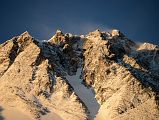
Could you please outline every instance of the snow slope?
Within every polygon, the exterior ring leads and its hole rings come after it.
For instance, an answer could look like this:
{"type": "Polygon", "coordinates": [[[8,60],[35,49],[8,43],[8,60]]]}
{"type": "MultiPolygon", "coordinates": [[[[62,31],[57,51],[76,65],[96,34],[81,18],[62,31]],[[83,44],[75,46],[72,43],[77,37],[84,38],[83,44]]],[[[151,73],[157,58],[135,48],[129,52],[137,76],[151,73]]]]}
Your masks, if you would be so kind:
{"type": "MultiPolygon", "coordinates": [[[[20,109],[18,109],[14,106],[1,105],[0,103],[0,120],[35,120],[33,119],[32,119],[31,115],[25,111],[20,109]]],[[[62,120],[59,116],[52,111],[51,112],[45,115],[44,114],[40,120],[62,120]]]]}
{"type": "Polygon", "coordinates": [[[80,79],[80,77],[82,70],[80,67],[79,69],[77,69],[76,75],[71,76],[69,75],[66,76],[66,78],[74,89],[75,92],[78,96],[84,103],[87,107],[90,113],[90,115],[89,119],[92,120],[93,120],[98,112],[100,106],[96,99],[95,98],[95,93],[94,95],[93,90],[89,89],[85,86],[82,83],[82,79],[80,79]]]}

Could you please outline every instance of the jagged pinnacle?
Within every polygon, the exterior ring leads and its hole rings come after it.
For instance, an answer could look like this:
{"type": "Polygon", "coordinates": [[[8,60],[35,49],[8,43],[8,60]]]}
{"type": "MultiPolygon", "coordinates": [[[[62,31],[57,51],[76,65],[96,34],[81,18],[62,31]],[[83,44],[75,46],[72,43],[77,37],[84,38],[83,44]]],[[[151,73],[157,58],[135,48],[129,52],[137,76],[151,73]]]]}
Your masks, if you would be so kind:
{"type": "Polygon", "coordinates": [[[26,31],[20,35],[17,40],[17,42],[20,42],[21,43],[25,41],[25,38],[32,38],[32,36],[26,31]]]}
{"type": "Polygon", "coordinates": [[[56,34],[63,34],[61,30],[57,29],[56,32],[56,34]]]}
{"type": "Polygon", "coordinates": [[[27,37],[27,36],[30,37],[28,36],[32,37],[31,36],[28,31],[25,31],[25,32],[20,35],[20,36],[27,37]]]}
{"type": "Polygon", "coordinates": [[[116,29],[113,29],[111,32],[112,36],[114,37],[115,36],[119,36],[120,35],[120,31],[116,29]]]}

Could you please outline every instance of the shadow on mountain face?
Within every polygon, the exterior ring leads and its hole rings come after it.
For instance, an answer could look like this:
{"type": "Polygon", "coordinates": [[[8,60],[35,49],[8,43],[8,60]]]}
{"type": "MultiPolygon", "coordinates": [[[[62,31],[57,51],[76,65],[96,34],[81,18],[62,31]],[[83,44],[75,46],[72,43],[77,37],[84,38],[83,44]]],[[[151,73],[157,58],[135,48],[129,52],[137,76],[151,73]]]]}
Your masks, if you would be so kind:
{"type": "Polygon", "coordinates": [[[3,109],[4,108],[0,107],[0,120],[4,120],[4,118],[5,117],[1,116],[1,111],[2,113],[3,109]]]}
{"type": "MultiPolygon", "coordinates": [[[[159,90],[159,61],[158,63],[159,59],[159,51],[149,50],[139,50],[141,51],[136,51],[136,55],[135,56],[131,55],[127,55],[131,58],[135,59],[136,63],[142,68],[144,68],[144,70],[136,68],[132,66],[130,66],[132,65],[124,62],[126,61],[122,60],[122,65],[123,66],[129,70],[135,78],[137,78],[145,87],[149,87],[156,92],[158,92],[159,90]]],[[[124,56],[121,57],[124,58],[124,56]]]]}
{"type": "Polygon", "coordinates": [[[140,81],[145,87],[149,87],[153,89],[155,91],[159,91],[159,49],[157,45],[154,49],[152,46],[152,49],[146,48],[146,47],[140,50],[137,50],[138,46],[134,42],[126,40],[124,45],[120,40],[121,39],[113,39],[109,42],[111,42],[109,50],[114,54],[113,60],[117,63],[126,68],[130,71],[132,75],[140,81]],[[139,66],[139,68],[134,66],[137,65],[139,66]],[[115,41],[112,41],[113,40],[115,41]]]}

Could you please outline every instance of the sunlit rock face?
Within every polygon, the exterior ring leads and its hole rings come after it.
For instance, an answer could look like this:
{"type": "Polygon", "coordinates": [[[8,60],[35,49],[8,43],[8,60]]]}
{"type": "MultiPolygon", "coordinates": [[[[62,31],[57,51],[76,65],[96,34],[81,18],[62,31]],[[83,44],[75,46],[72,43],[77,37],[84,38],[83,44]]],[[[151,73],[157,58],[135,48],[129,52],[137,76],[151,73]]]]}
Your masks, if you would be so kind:
{"type": "MultiPolygon", "coordinates": [[[[73,44],[66,43],[68,44],[68,46],[64,43],[64,48],[57,43],[51,44],[48,42],[39,42],[33,38],[26,32],[21,35],[14,38],[0,45],[0,88],[0,98],[1,104],[11,105],[25,111],[31,114],[32,118],[37,119],[41,119],[41,115],[47,114],[52,110],[58,114],[59,114],[62,119],[71,120],[86,120],[88,116],[87,117],[88,112],[86,107],[80,99],[74,92],[72,86],[68,82],[65,77],[65,75],[70,74],[75,74],[79,63],[78,57],[73,50],[73,44]]],[[[62,35],[59,32],[55,34],[62,35]]]]}
{"type": "Polygon", "coordinates": [[[102,37],[98,38],[98,42],[94,42],[96,36],[100,34],[99,32],[91,32],[90,36],[85,40],[84,49],[85,49],[84,56],[83,78],[85,82],[85,84],[89,86],[94,88],[96,95],[96,99],[100,102],[101,106],[96,118],[98,120],[103,120],[106,118],[109,120],[116,119],[114,120],[141,119],[158,119],[158,101],[159,79],[158,75],[159,67],[159,60],[158,58],[159,54],[159,50],[157,45],[144,44],[138,45],[134,42],[125,37],[119,30],[111,30],[110,34],[106,33],[102,33],[107,36],[104,40],[102,37]],[[147,112],[145,111],[151,106],[151,111],[147,112]],[[145,113],[150,115],[145,115],[145,113]]]}
{"type": "Polygon", "coordinates": [[[61,119],[66,120],[126,120],[159,120],[158,96],[159,86],[159,46],[148,43],[138,44],[127,38],[121,31],[114,29],[108,32],[96,30],[85,35],[79,36],[68,33],[65,34],[58,29],[52,38],[47,41],[39,41],[34,38],[27,32],[13,38],[0,45],[0,104],[11,105],[31,115],[32,119],[41,119],[44,114],[49,114],[49,111],[54,111],[61,119]],[[91,110],[91,104],[93,111],[91,110]]]}

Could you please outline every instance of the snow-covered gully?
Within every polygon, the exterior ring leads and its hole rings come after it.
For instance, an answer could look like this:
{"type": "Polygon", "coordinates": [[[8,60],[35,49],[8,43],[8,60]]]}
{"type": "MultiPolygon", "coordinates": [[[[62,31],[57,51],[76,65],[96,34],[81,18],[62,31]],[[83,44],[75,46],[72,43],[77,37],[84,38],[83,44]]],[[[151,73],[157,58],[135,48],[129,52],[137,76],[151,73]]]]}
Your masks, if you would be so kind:
{"type": "Polygon", "coordinates": [[[76,73],[76,75],[71,76],[67,75],[66,78],[74,89],[75,92],[84,103],[87,107],[90,113],[89,120],[93,120],[98,112],[100,106],[96,99],[95,100],[95,96],[92,90],[90,89],[89,89],[82,84],[82,79],[80,79],[80,77],[82,69],[80,68],[79,68],[76,73]]]}

